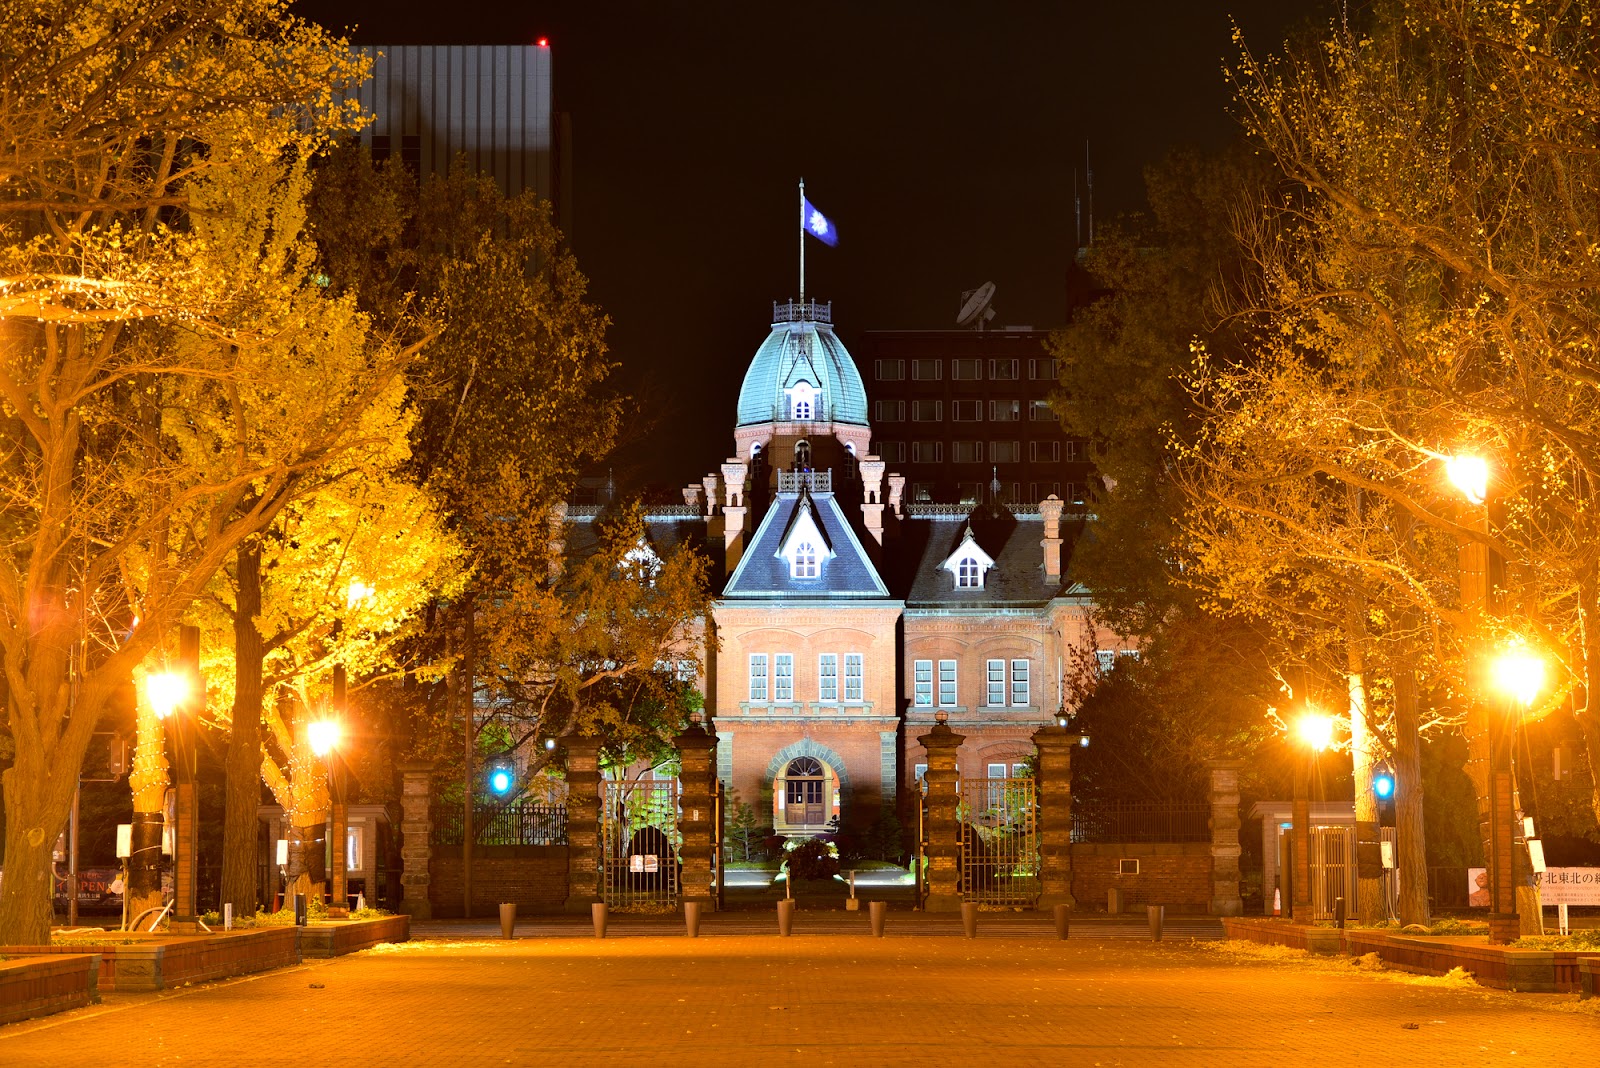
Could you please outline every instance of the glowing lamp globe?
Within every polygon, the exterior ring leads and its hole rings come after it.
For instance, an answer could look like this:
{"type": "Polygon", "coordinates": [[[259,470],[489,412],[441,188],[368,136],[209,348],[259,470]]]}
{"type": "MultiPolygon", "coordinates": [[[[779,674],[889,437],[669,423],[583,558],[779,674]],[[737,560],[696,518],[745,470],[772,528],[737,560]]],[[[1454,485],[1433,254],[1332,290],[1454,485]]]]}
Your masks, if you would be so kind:
{"type": "Polygon", "coordinates": [[[1452,457],[1446,460],[1446,471],[1450,480],[1473,505],[1481,505],[1486,501],[1489,471],[1487,462],[1480,457],[1467,455],[1452,457]]]}
{"type": "Polygon", "coordinates": [[[309,742],[314,753],[320,757],[326,755],[338,746],[341,735],[341,729],[339,723],[333,720],[324,720],[310,724],[307,730],[309,742]]]}
{"type": "Polygon", "coordinates": [[[1533,703],[1544,683],[1545,665],[1539,657],[1524,649],[1513,649],[1501,655],[1494,663],[1494,676],[1497,687],[1515,699],[1520,705],[1527,707],[1533,703]]]}
{"type": "Polygon", "coordinates": [[[1308,713],[1300,718],[1297,724],[1297,732],[1302,742],[1315,751],[1319,752],[1329,747],[1333,739],[1334,722],[1331,717],[1318,713],[1308,713]]]}
{"type": "Polygon", "coordinates": [[[504,768],[497,768],[491,773],[489,781],[492,792],[502,796],[510,790],[512,783],[512,774],[504,768]]]}
{"type": "Polygon", "coordinates": [[[147,676],[146,687],[147,696],[153,711],[158,719],[165,720],[175,709],[186,701],[189,695],[188,681],[184,675],[171,672],[162,672],[147,676]]]}

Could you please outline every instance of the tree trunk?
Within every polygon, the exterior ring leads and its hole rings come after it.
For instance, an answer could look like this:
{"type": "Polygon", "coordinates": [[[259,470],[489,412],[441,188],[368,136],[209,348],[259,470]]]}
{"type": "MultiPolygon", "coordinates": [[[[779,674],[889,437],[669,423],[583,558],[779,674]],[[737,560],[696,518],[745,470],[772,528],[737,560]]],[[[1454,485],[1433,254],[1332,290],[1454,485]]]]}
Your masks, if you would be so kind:
{"type": "Polygon", "coordinates": [[[1596,822],[1600,824],[1600,712],[1594,700],[1596,677],[1600,672],[1600,622],[1595,618],[1600,609],[1600,572],[1590,567],[1580,579],[1578,604],[1579,608],[1581,649],[1583,653],[1581,691],[1573,698],[1576,715],[1584,741],[1585,755],[1591,778],[1591,807],[1596,822]]]}
{"type": "Polygon", "coordinates": [[[221,901],[233,904],[235,916],[250,917],[257,910],[259,818],[261,783],[263,652],[261,636],[255,622],[261,608],[261,543],[253,537],[240,545],[237,554],[237,595],[234,619],[236,687],[226,764],[225,809],[221,901]]]}
{"type": "Polygon", "coordinates": [[[1428,875],[1424,825],[1423,787],[1421,770],[1415,673],[1408,663],[1395,674],[1395,783],[1396,851],[1399,919],[1403,925],[1430,923],[1428,875]]]}
{"type": "Polygon", "coordinates": [[[49,945],[53,916],[52,850],[66,816],[65,809],[53,819],[46,777],[35,774],[29,765],[41,762],[26,759],[19,750],[17,763],[0,775],[6,816],[5,877],[0,880],[0,943],[11,945],[49,945]]]}
{"type": "Polygon", "coordinates": [[[1371,925],[1385,918],[1387,911],[1383,900],[1381,859],[1377,804],[1371,785],[1379,744],[1369,713],[1363,607],[1358,597],[1351,605],[1351,624],[1346,644],[1351,730],[1358,881],[1357,914],[1361,923],[1371,925]]]}
{"type": "Polygon", "coordinates": [[[128,862],[129,874],[126,896],[128,918],[132,920],[145,910],[162,904],[163,896],[160,878],[164,823],[164,804],[169,781],[163,726],[150,707],[143,668],[135,671],[136,709],[135,753],[129,782],[133,804],[132,852],[128,862]]]}

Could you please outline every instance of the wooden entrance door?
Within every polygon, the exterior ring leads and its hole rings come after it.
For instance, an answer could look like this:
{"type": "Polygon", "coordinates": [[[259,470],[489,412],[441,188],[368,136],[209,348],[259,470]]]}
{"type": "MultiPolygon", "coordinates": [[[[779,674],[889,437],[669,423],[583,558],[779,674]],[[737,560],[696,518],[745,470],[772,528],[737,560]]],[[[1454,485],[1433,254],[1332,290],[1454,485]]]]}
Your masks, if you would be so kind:
{"type": "Polygon", "coordinates": [[[826,803],[826,775],[820,762],[811,757],[802,757],[791,762],[786,770],[785,817],[790,825],[820,826],[826,824],[828,817],[828,807],[826,803]]]}

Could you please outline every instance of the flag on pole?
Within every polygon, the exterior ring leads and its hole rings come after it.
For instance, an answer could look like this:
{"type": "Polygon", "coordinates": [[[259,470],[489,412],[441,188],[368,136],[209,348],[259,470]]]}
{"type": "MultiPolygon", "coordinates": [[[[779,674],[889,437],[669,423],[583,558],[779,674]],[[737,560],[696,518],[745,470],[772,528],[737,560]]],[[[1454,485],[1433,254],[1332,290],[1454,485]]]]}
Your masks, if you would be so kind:
{"type": "Polygon", "coordinates": [[[833,223],[812,205],[810,201],[802,196],[802,230],[830,246],[836,246],[838,242],[837,232],[833,223]]]}

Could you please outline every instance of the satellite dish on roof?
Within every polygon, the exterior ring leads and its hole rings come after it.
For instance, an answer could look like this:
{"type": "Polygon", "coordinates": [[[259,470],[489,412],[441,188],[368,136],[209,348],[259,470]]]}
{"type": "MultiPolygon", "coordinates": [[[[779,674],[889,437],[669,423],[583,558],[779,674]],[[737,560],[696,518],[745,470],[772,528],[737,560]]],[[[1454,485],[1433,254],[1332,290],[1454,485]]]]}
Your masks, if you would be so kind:
{"type": "Polygon", "coordinates": [[[961,308],[958,314],[957,323],[959,327],[970,327],[981,330],[987,322],[993,319],[997,313],[990,307],[995,291],[994,283],[986,282],[975,290],[963,292],[961,308]]]}

